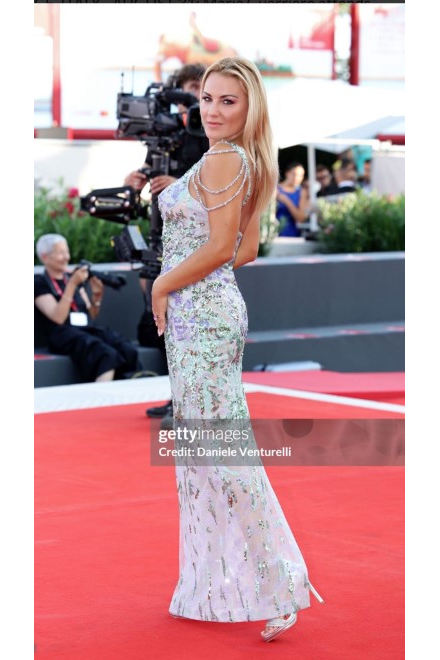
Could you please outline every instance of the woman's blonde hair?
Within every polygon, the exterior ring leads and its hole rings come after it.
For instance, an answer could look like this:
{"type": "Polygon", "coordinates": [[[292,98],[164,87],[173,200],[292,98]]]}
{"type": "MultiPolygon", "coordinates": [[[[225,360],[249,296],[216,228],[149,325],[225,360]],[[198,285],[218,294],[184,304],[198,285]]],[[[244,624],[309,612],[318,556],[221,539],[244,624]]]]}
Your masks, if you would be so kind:
{"type": "Polygon", "coordinates": [[[264,84],[258,69],[251,61],[241,57],[226,57],[211,65],[206,71],[203,77],[201,86],[202,92],[208,76],[213,73],[236,77],[247,95],[248,101],[248,112],[243,134],[243,145],[253,166],[254,174],[252,184],[252,193],[249,201],[251,213],[257,212],[261,213],[265,211],[273,195],[279,176],[278,165],[274,149],[272,131],[270,126],[267,99],[264,84]]]}

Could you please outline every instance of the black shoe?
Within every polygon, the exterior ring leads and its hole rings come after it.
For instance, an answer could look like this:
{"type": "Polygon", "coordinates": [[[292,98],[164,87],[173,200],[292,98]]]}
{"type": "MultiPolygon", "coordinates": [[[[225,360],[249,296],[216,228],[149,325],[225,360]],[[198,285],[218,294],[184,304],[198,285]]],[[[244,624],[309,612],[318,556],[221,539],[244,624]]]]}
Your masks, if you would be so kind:
{"type": "Polygon", "coordinates": [[[150,408],[146,410],[146,415],[151,418],[162,418],[166,416],[173,416],[173,410],[172,401],[169,401],[168,403],[162,406],[154,407],[150,408]]]}
{"type": "Polygon", "coordinates": [[[172,415],[167,415],[165,416],[164,416],[160,424],[160,430],[174,430],[174,419],[172,415]]]}

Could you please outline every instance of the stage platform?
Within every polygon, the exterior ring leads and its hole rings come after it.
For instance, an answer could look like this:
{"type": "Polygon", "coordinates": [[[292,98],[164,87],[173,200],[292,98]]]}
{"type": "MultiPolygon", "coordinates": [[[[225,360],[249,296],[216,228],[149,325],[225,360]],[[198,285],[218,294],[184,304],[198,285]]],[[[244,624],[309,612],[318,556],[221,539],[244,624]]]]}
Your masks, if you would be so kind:
{"type": "MultiPolygon", "coordinates": [[[[317,371],[277,372],[244,372],[243,379],[246,394],[259,393],[281,398],[293,400],[286,404],[285,417],[288,418],[295,400],[296,410],[300,413],[302,401],[304,409],[313,402],[313,406],[325,416],[327,410],[332,409],[342,417],[359,414],[361,410],[374,415],[374,411],[400,416],[404,414],[404,384],[403,374],[342,374],[334,372],[317,371]]],[[[172,398],[168,376],[97,383],[76,384],[54,387],[42,387],[34,389],[35,413],[40,413],[143,403],[149,406],[158,405],[172,398]]]]}

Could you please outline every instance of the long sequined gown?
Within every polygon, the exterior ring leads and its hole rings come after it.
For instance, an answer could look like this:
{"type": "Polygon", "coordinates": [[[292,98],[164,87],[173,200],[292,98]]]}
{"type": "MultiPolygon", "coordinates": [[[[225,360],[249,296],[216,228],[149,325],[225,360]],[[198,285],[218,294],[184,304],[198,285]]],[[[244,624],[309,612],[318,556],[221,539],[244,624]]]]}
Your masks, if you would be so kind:
{"type": "MultiPolygon", "coordinates": [[[[180,516],[179,578],[169,609],[170,613],[191,619],[221,622],[236,622],[268,619],[309,607],[309,585],[306,565],[263,466],[245,466],[238,469],[220,466],[186,466],[175,464],[180,516]]],[[[165,338],[175,420],[204,419],[250,419],[242,381],[242,357],[247,331],[247,310],[235,279],[233,259],[197,283],[172,292],[169,297],[165,338]]],[[[199,163],[159,195],[159,205],[163,221],[163,273],[173,268],[207,241],[209,234],[208,212],[189,192],[188,183],[199,163]]],[[[227,143],[245,159],[246,155],[241,147],[227,143]]],[[[238,232],[235,254],[243,237],[238,232]]]]}

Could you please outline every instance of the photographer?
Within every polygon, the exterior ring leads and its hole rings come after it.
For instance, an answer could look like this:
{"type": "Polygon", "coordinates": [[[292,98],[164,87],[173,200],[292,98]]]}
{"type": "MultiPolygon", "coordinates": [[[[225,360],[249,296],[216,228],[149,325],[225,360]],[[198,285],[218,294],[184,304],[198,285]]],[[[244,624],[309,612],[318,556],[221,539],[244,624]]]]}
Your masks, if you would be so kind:
{"type": "Polygon", "coordinates": [[[67,242],[63,236],[56,234],[46,234],[39,238],[36,247],[38,257],[45,267],[44,275],[35,275],[34,288],[35,306],[43,324],[50,352],[70,356],[78,368],[84,381],[108,381],[142,369],[136,348],[125,338],[108,328],[104,328],[94,323],[99,312],[104,290],[103,283],[95,276],[90,277],[89,266],[78,267],[70,276],[67,272],[70,255],[67,242]],[[83,285],[88,281],[90,285],[91,298],[83,285]]]}
{"type": "MultiPolygon", "coordinates": [[[[158,194],[186,173],[202,156],[209,148],[209,140],[205,137],[198,137],[184,132],[182,146],[174,151],[171,155],[170,164],[170,173],[153,177],[150,181],[150,190],[152,194],[158,194]]],[[[200,93],[200,86],[205,67],[200,64],[187,64],[180,69],[167,81],[167,85],[194,95],[198,100],[200,93]]],[[[147,306],[138,324],[138,341],[142,346],[159,348],[165,354],[164,336],[158,337],[156,327],[152,313],[147,306]]],[[[125,178],[124,183],[131,186],[140,193],[148,181],[148,177],[140,171],[133,171],[125,178]]],[[[148,409],[147,415],[153,417],[161,417],[172,414],[172,405],[170,400],[166,405],[148,409]]],[[[141,271],[140,278],[140,285],[145,298],[147,294],[146,278],[141,271]]],[[[177,108],[185,123],[187,108],[180,103],[177,108]]],[[[147,162],[151,162],[147,154],[147,162]]]]}

